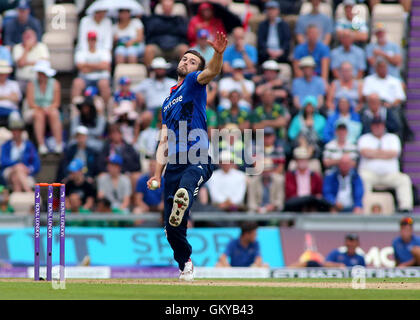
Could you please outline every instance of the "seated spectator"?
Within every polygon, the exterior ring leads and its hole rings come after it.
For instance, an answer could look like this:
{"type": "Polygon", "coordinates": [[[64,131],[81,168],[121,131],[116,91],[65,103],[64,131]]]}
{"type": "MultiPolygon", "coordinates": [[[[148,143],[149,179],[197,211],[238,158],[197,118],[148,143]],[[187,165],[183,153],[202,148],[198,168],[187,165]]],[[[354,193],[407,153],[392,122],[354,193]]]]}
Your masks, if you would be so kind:
{"type": "Polygon", "coordinates": [[[258,61],[257,51],[255,47],[245,42],[245,30],[241,27],[236,27],[232,33],[233,39],[233,43],[227,46],[223,57],[224,61],[223,66],[223,73],[233,73],[232,64],[235,59],[241,59],[245,62],[246,66],[244,73],[248,75],[251,74],[255,74],[256,70],[256,65],[258,61]]]}
{"type": "Polygon", "coordinates": [[[400,68],[401,69],[403,60],[401,52],[401,48],[398,44],[390,42],[386,38],[386,31],[384,25],[381,23],[377,23],[375,26],[375,34],[377,41],[369,44],[366,48],[366,54],[368,63],[370,67],[370,73],[373,74],[375,73],[376,60],[379,58],[385,60],[387,64],[388,74],[401,80],[400,68]]]}
{"type": "Polygon", "coordinates": [[[116,208],[123,211],[128,211],[130,204],[130,198],[132,194],[132,186],[129,177],[121,173],[123,165],[123,158],[117,154],[112,154],[108,159],[106,172],[98,177],[97,184],[98,193],[97,197],[101,199],[105,198],[111,200],[111,208],[116,208]]]}
{"type": "Polygon", "coordinates": [[[289,26],[280,16],[280,9],[278,1],[269,1],[265,3],[267,19],[261,22],[258,27],[257,39],[258,43],[258,60],[260,64],[268,60],[274,60],[278,62],[287,62],[289,58],[291,37],[291,34],[289,26]]]}
{"type": "Polygon", "coordinates": [[[326,123],[325,117],[321,115],[317,109],[317,99],[313,96],[307,96],[303,102],[302,109],[292,120],[288,130],[288,136],[292,143],[296,146],[300,137],[304,137],[308,143],[311,149],[317,153],[319,152],[320,146],[324,138],[324,130],[326,123]]]}
{"type": "Polygon", "coordinates": [[[97,150],[89,146],[89,129],[84,126],[79,126],[75,129],[74,138],[75,141],[69,144],[64,153],[60,165],[58,175],[58,181],[63,180],[68,174],[67,169],[71,162],[76,159],[79,159],[83,164],[82,172],[88,177],[95,178],[98,172],[97,169],[97,163],[98,157],[97,150]]]}
{"type": "Polygon", "coordinates": [[[110,54],[112,49],[113,43],[113,32],[111,19],[106,16],[108,12],[101,8],[94,12],[93,15],[87,15],[80,20],[79,27],[76,52],[79,51],[88,51],[90,47],[88,34],[93,33],[97,35],[96,48],[99,51],[104,51],[110,54]]]}
{"type": "Polygon", "coordinates": [[[16,66],[16,70],[15,75],[16,79],[19,83],[20,88],[22,92],[26,92],[26,86],[28,82],[34,80],[36,77],[36,73],[33,69],[34,65],[40,60],[49,60],[50,57],[48,48],[43,42],[38,42],[37,37],[35,31],[31,29],[28,29],[23,32],[22,37],[22,42],[15,45],[12,52],[14,62],[16,66]]]}
{"type": "Polygon", "coordinates": [[[339,38],[341,45],[331,51],[331,68],[334,78],[339,78],[339,69],[343,62],[348,62],[352,65],[353,75],[357,80],[363,78],[366,67],[366,60],[364,51],[359,47],[353,44],[353,40],[354,41],[352,32],[349,30],[343,30],[340,34],[339,38]]]}
{"type": "Polygon", "coordinates": [[[345,246],[335,249],[328,254],[325,261],[324,266],[327,267],[332,267],[339,268],[344,267],[365,266],[365,262],[364,255],[363,251],[359,247],[359,238],[357,234],[347,234],[345,237],[345,246]]]}
{"type": "Polygon", "coordinates": [[[163,199],[163,190],[164,178],[162,178],[161,185],[158,189],[152,190],[147,187],[147,182],[154,174],[156,166],[156,159],[150,159],[149,164],[149,172],[141,176],[137,182],[136,186],[135,197],[135,207],[132,213],[139,214],[156,211],[160,212],[163,211],[164,206],[163,199]]]}
{"type": "Polygon", "coordinates": [[[359,114],[355,112],[353,107],[350,102],[347,98],[342,98],[338,100],[336,111],[327,118],[327,122],[325,126],[323,135],[324,137],[324,142],[327,143],[334,139],[335,128],[337,123],[345,123],[348,132],[347,136],[348,142],[355,143],[359,137],[362,131],[362,126],[359,114]]]}
{"type": "Polygon", "coordinates": [[[215,267],[267,267],[269,266],[263,263],[260,251],[260,246],[257,237],[257,231],[258,225],[254,222],[242,223],[240,238],[231,240],[227,246],[224,253],[220,257],[215,267]]]}
{"type": "Polygon", "coordinates": [[[144,26],[140,19],[131,17],[131,13],[130,9],[123,9],[121,8],[118,13],[118,20],[117,24],[113,26],[113,35],[115,46],[115,64],[124,63],[138,63],[139,57],[143,55],[145,50],[144,33],[144,26]]]}
{"type": "Polygon", "coordinates": [[[379,95],[374,93],[367,96],[367,108],[363,110],[361,114],[362,130],[362,134],[369,133],[371,129],[371,124],[374,118],[379,117],[384,121],[386,130],[391,133],[399,133],[400,129],[398,121],[395,117],[393,113],[388,109],[382,105],[379,95]]]}
{"type": "Polygon", "coordinates": [[[246,177],[245,173],[237,169],[229,152],[222,152],[220,155],[220,169],[215,170],[212,176],[206,184],[209,190],[211,196],[212,204],[220,210],[227,211],[237,211],[243,208],[246,191],[246,177]]]}
{"type": "Polygon", "coordinates": [[[139,156],[132,146],[128,144],[123,140],[123,136],[119,124],[114,124],[109,127],[109,138],[105,143],[99,155],[99,159],[97,165],[99,172],[105,172],[108,160],[112,155],[117,154],[123,159],[121,168],[123,173],[134,173],[140,171],[140,165],[139,156]]]}
{"type": "Polygon", "coordinates": [[[308,26],[312,25],[316,26],[321,33],[319,39],[321,41],[326,45],[330,44],[333,31],[333,22],[331,18],[319,12],[319,7],[322,0],[310,0],[312,7],[312,11],[308,14],[300,15],[297,21],[295,30],[297,42],[300,44],[305,43],[304,34],[308,27],[308,26]]]}
{"type": "Polygon", "coordinates": [[[273,127],[264,127],[264,137],[263,164],[264,172],[260,175],[252,175],[248,177],[248,188],[247,201],[248,211],[262,213],[274,211],[282,211],[284,204],[284,173],[285,155],[282,143],[276,142],[276,133],[273,127]]]}
{"type": "Polygon", "coordinates": [[[199,5],[197,14],[192,17],[188,25],[188,32],[187,34],[189,43],[191,47],[196,45],[197,40],[196,36],[199,29],[205,29],[209,31],[210,35],[210,39],[214,39],[217,32],[227,34],[222,20],[214,15],[214,9],[212,3],[204,2],[199,5]]]}
{"type": "Polygon", "coordinates": [[[7,62],[9,66],[13,66],[13,58],[11,53],[11,49],[8,47],[1,45],[0,46],[0,60],[6,61],[7,62]]]}
{"type": "Polygon", "coordinates": [[[208,30],[206,29],[199,29],[197,32],[197,41],[196,45],[191,48],[191,49],[195,50],[201,54],[204,58],[206,62],[210,61],[213,56],[214,52],[214,50],[212,46],[207,42],[210,38],[210,34],[208,30]]]}
{"type": "Polygon", "coordinates": [[[40,160],[35,147],[30,140],[24,139],[25,124],[18,113],[11,113],[8,122],[8,128],[12,133],[12,139],[7,141],[1,146],[0,171],[2,177],[10,187],[13,192],[31,192],[35,183],[34,176],[40,171],[40,160]]]}
{"type": "Polygon", "coordinates": [[[151,111],[155,111],[156,109],[161,107],[162,103],[166,98],[170,91],[171,87],[175,86],[177,82],[173,79],[166,76],[167,70],[170,66],[170,64],[166,62],[164,58],[158,57],[151,62],[152,75],[142,81],[139,85],[135,87],[133,91],[137,94],[137,98],[138,104],[142,109],[144,108],[151,111]]]}
{"type": "Polygon", "coordinates": [[[397,78],[392,76],[388,73],[388,69],[387,64],[384,59],[376,59],[376,73],[365,77],[363,85],[362,94],[366,97],[373,93],[378,94],[380,98],[383,102],[384,106],[388,108],[396,107],[400,107],[401,103],[406,100],[406,96],[403,87],[402,81],[397,78]]]}
{"type": "Polygon", "coordinates": [[[77,78],[73,80],[72,89],[72,97],[81,96],[83,91],[87,87],[92,86],[98,88],[101,96],[106,106],[111,95],[110,86],[111,55],[109,51],[97,48],[97,33],[93,31],[87,34],[88,42],[88,48],[77,51],[75,55],[75,63],[79,73],[77,78]]]}
{"type": "Polygon", "coordinates": [[[256,107],[252,114],[252,124],[254,130],[259,129],[263,129],[267,127],[272,127],[275,131],[277,137],[284,139],[286,138],[286,128],[288,124],[290,119],[290,115],[287,109],[281,104],[275,102],[275,94],[271,89],[267,89],[263,91],[261,96],[262,104],[256,107]]]}
{"type": "Polygon", "coordinates": [[[294,79],[292,83],[292,88],[293,102],[294,106],[298,111],[302,109],[302,104],[305,98],[310,95],[315,97],[317,100],[317,105],[322,106],[324,103],[324,96],[326,92],[326,88],[325,83],[321,77],[314,75],[315,60],[310,56],[302,58],[299,62],[299,67],[301,70],[303,75],[294,79]]]}
{"type": "Polygon", "coordinates": [[[243,98],[250,106],[252,102],[252,96],[254,93],[255,88],[255,84],[251,80],[247,80],[244,75],[244,71],[246,67],[246,63],[241,59],[235,59],[232,63],[232,67],[233,69],[231,77],[222,78],[219,83],[220,104],[227,107],[229,103],[228,104],[227,98],[230,92],[234,90],[241,92],[243,98]]]}
{"type": "Polygon", "coordinates": [[[362,109],[363,104],[363,100],[362,89],[363,84],[362,80],[357,80],[353,75],[353,69],[352,65],[348,62],[343,62],[340,67],[338,75],[338,79],[333,80],[328,89],[326,101],[326,106],[329,113],[335,111],[337,103],[339,99],[344,98],[348,99],[350,103],[354,108],[357,113],[362,109]]]}
{"type": "Polygon", "coordinates": [[[134,110],[135,108],[133,103],[126,100],[120,102],[118,107],[114,109],[113,120],[112,118],[112,123],[118,124],[122,133],[123,139],[125,142],[131,145],[135,142],[135,124],[138,117],[138,113],[134,110]]]}
{"type": "Polygon", "coordinates": [[[217,121],[220,128],[224,127],[226,124],[231,123],[238,125],[240,130],[242,131],[250,128],[250,113],[248,108],[240,105],[241,101],[241,96],[240,92],[234,90],[229,93],[229,97],[230,107],[229,109],[225,109],[219,110],[218,115],[218,119],[217,121]]]}
{"type": "Polygon", "coordinates": [[[345,154],[338,162],[337,168],[332,170],[329,174],[325,175],[323,183],[323,195],[325,200],[329,202],[332,206],[330,210],[332,213],[343,212],[352,212],[355,214],[363,214],[363,208],[362,202],[363,196],[363,183],[358,173],[354,168],[354,161],[350,155],[345,154]]]}
{"type": "Polygon", "coordinates": [[[158,15],[154,14],[146,18],[145,23],[145,28],[146,32],[145,36],[146,42],[146,46],[144,56],[144,62],[147,67],[149,67],[155,57],[163,57],[168,61],[179,60],[188,49],[187,40],[187,20],[183,17],[174,15],[173,12],[174,0],[161,0],[163,15],[158,15]]]}
{"type": "Polygon", "coordinates": [[[8,79],[9,75],[13,72],[13,69],[6,60],[0,60],[0,125],[6,125],[8,120],[9,115],[13,112],[19,111],[19,103],[22,98],[22,95],[18,83],[15,81],[8,79]]]}
{"type": "MultiPolygon", "coordinates": [[[[144,158],[150,159],[155,155],[157,148],[159,140],[160,132],[162,125],[162,117],[161,108],[158,108],[154,113],[147,111],[143,112],[141,116],[141,121],[138,126],[139,126],[138,130],[137,139],[134,148],[139,153],[143,165],[144,158]]],[[[141,165],[142,169],[146,169],[141,165]]]]}
{"type": "Polygon", "coordinates": [[[10,214],[14,213],[14,209],[9,203],[9,191],[4,185],[0,185],[0,215],[3,214],[10,214]]]}
{"type": "Polygon", "coordinates": [[[253,79],[256,84],[255,95],[256,95],[257,103],[261,103],[261,96],[264,91],[268,89],[274,93],[276,103],[288,104],[289,93],[286,84],[279,76],[280,72],[279,66],[277,62],[273,60],[267,60],[262,64],[262,68],[263,72],[261,76],[257,76],[253,79]]]}
{"type": "Polygon", "coordinates": [[[358,157],[357,147],[355,143],[350,142],[348,138],[347,139],[348,134],[347,125],[342,122],[337,122],[335,133],[335,139],[332,140],[325,145],[323,153],[323,164],[325,168],[335,168],[339,165],[340,160],[344,155],[348,155],[352,159],[353,163],[353,167],[355,168],[358,157]]]}
{"type": "Polygon", "coordinates": [[[117,90],[114,94],[113,98],[114,102],[114,108],[115,108],[123,101],[127,101],[132,102],[135,106],[137,98],[135,93],[131,90],[130,85],[131,87],[131,79],[127,77],[124,76],[119,79],[119,90],[117,90]]]}
{"type": "Polygon", "coordinates": [[[397,267],[416,267],[420,266],[420,237],[413,234],[413,228],[414,220],[410,217],[405,217],[400,220],[400,236],[393,240],[392,245],[394,251],[394,255],[395,261],[397,267]]]}
{"type": "Polygon", "coordinates": [[[29,2],[24,0],[19,2],[17,9],[17,16],[11,19],[5,23],[3,33],[3,44],[6,46],[12,47],[22,42],[24,32],[29,28],[35,31],[35,34],[38,40],[41,41],[42,33],[42,29],[40,21],[36,17],[31,16],[30,11],[30,6],[29,2]]]}
{"type": "Polygon", "coordinates": [[[330,207],[329,203],[322,199],[322,189],[323,187],[322,178],[318,173],[314,172],[309,169],[309,160],[311,156],[307,149],[300,147],[294,149],[293,156],[297,163],[297,171],[287,171],[285,177],[285,202],[284,211],[289,212],[300,212],[323,211],[328,211],[330,207]]]}
{"type": "Polygon", "coordinates": [[[76,158],[71,161],[67,169],[69,173],[68,177],[62,181],[66,184],[66,208],[77,208],[77,212],[84,211],[92,211],[95,201],[96,194],[95,187],[91,179],[87,178],[83,172],[85,165],[81,159],[76,158]]]}
{"type": "Polygon", "coordinates": [[[359,44],[363,45],[368,42],[369,36],[369,28],[366,22],[360,14],[353,12],[354,6],[357,2],[354,0],[343,0],[344,8],[344,16],[336,21],[335,30],[337,37],[340,38],[342,32],[346,30],[350,30],[353,36],[354,41],[359,44]]]}
{"type": "Polygon", "coordinates": [[[361,136],[358,142],[358,147],[360,155],[359,172],[362,178],[364,186],[365,194],[369,194],[373,190],[374,186],[380,185],[396,189],[399,211],[408,212],[412,210],[413,204],[412,184],[410,178],[407,174],[401,172],[399,168],[399,158],[401,151],[401,142],[397,135],[385,132],[385,125],[382,118],[376,117],[371,121],[371,133],[367,133],[361,136]]]}
{"type": "Polygon", "coordinates": [[[47,121],[55,141],[55,146],[53,151],[56,153],[61,153],[63,149],[62,125],[60,117],[60,113],[59,109],[61,104],[61,87],[59,82],[54,78],[56,71],[51,68],[49,61],[43,60],[39,60],[34,67],[34,70],[37,74],[37,78],[29,83],[27,87],[27,101],[29,106],[33,113],[33,123],[35,135],[37,141],[39,155],[45,155],[49,151],[46,145],[45,134],[47,121]]]}
{"type": "Polygon", "coordinates": [[[328,46],[323,43],[319,40],[319,35],[317,27],[314,25],[308,25],[306,32],[306,42],[303,42],[296,46],[294,51],[293,58],[293,69],[295,77],[300,77],[304,76],[300,66],[301,59],[305,57],[310,56],[314,59],[315,65],[314,63],[315,69],[314,70],[316,75],[322,77],[327,83],[328,79],[330,60],[330,50],[328,46]]]}
{"type": "MultiPolygon", "coordinates": [[[[237,167],[235,167],[241,171],[246,171],[247,165],[245,162],[245,153],[246,149],[247,149],[242,137],[242,133],[238,125],[234,123],[228,123],[225,125],[220,127],[220,139],[218,142],[218,150],[220,155],[226,153],[230,154],[232,161],[237,167]]],[[[217,140],[212,143],[211,148],[215,148],[211,151],[211,155],[214,155],[213,151],[216,147],[217,140]]]]}

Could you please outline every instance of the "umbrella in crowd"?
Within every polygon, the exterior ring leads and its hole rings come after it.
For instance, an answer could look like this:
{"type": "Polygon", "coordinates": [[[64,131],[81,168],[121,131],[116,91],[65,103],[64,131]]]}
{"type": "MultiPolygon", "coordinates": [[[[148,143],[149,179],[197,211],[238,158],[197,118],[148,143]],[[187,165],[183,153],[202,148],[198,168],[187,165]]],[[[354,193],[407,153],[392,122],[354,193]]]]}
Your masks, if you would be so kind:
{"type": "Polygon", "coordinates": [[[94,14],[94,12],[99,11],[108,11],[109,15],[114,17],[118,16],[118,10],[123,9],[127,9],[131,11],[132,15],[136,16],[144,14],[145,10],[139,3],[133,0],[97,0],[89,6],[89,7],[86,11],[87,14],[90,15],[94,14]]]}

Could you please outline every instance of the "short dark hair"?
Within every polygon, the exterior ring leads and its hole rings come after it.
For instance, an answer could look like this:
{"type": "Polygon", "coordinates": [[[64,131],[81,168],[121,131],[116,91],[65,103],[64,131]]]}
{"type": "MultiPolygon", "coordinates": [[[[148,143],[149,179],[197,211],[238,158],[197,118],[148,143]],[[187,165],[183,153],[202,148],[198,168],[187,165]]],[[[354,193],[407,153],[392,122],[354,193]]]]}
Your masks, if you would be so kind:
{"type": "Polygon", "coordinates": [[[206,63],[205,58],[197,51],[193,49],[188,49],[184,54],[184,55],[188,53],[192,54],[196,56],[200,59],[200,63],[198,69],[199,70],[201,71],[204,70],[206,63]]]}
{"type": "Polygon", "coordinates": [[[245,234],[253,231],[257,229],[258,228],[258,224],[255,222],[245,222],[241,224],[241,236],[245,234]]]}

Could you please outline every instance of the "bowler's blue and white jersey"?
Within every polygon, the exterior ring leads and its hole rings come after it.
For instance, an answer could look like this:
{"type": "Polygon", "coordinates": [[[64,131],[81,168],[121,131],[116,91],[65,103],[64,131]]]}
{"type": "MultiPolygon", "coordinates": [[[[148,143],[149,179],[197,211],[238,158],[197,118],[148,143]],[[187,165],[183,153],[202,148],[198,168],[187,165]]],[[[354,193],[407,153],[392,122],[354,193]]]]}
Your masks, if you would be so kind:
{"type": "Polygon", "coordinates": [[[196,80],[201,71],[197,71],[188,74],[180,85],[172,86],[170,94],[163,103],[162,108],[162,124],[166,125],[168,129],[168,147],[169,149],[168,156],[182,152],[186,152],[192,149],[208,150],[207,120],[206,113],[206,99],[207,101],[206,85],[202,85],[196,80]],[[171,131],[174,133],[175,137],[171,137],[171,131]]]}

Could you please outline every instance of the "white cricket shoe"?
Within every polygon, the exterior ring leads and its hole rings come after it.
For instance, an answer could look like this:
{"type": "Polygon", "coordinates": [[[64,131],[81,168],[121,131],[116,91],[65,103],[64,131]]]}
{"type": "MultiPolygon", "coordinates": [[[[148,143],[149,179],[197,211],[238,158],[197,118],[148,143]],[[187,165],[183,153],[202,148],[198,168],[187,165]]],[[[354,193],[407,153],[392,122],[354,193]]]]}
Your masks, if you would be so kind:
{"type": "Polygon", "coordinates": [[[189,259],[185,264],[183,272],[182,270],[179,277],[179,280],[184,281],[193,281],[194,279],[194,268],[191,259],[189,259]]]}
{"type": "Polygon", "coordinates": [[[169,224],[174,227],[178,227],[181,223],[185,212],[188,207],[189,203],[189,198],[188,191],[184,188],[180,188],[176,191],[173,202],[173,206],[171,214],[169,218],[169,224]]]}

